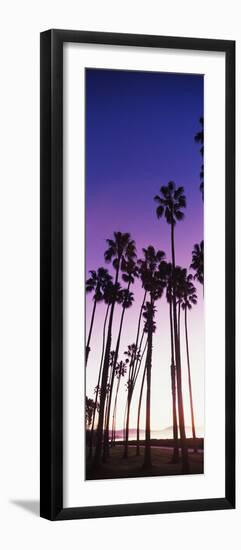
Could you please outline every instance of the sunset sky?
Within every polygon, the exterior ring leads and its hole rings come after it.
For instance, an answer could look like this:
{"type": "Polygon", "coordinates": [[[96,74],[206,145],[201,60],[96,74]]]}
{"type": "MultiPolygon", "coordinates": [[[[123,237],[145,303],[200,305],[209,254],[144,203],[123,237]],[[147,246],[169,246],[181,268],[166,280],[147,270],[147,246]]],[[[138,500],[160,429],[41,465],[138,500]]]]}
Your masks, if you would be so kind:
{"type": "MultiPolygon", "coordinates": [[[[175,231],[176,263],[184,267],[190,267],[192,246],[203,239],[203,204],[199,187],[199,175],[201,163],[200,146],[194,142],[194,135],[199,129],[199,119],[203,114],[203,76],[193,75],[94,69],[86,69],[86,278],[89,270],[104,266],[114,275],[113,267],[104,263],[105,240],[112,237],[114,231],[129,232],[136,243],[138,257],[142,257],[142,248],[151,245],[166,252],[167,260],[170,261],[170,228],[164,219],[157,220],[153,198],[159,191],[161,185],[165,185],[171,180],[185,188],[187,203],[184,221],[177,224],[175,231]]],[[[167,304],[164,296],[157,304],[156,324],[157,328],[153,341],[151,423],[153,430],[162,429],[172,424],[170,369],[170,330],[167,304]]],[[[198,304],[189,314],[189,338],[194,407],[197,427],[204,427],[204,330],[202,287],[197,282],[198,304]]],[[[97,309],[86,376],[86,395],[93,397],[97,380],[100,357],[103,321],[106,305],[98,304],[97,309]]],[[[137,322],[143,290],[139,281],[131,290],[135,293],[135,301],[131,309],[126,311],[119,358],[123,360],[123,351],[135,341],[137,322]]],[[[188,392],[184,332],[182,338],[183,395],[185,407],[186,425],[190,425],[190,412],[188,392]]],[[[120,390],[117,423],[117,428],[122,428],[126,393],[123,380],[120,390]]],[[[130,428],[136,427],[136,413],[139,388],[138,383],[133,398],[130,428]]],[[[112,345],[114,350],[122,307],[116,305],[112,345]]],[[[86,330],[88,335],[90,316],[93,305],[92,296],[88,295],[86,301],[86,330]]],[[[141,426],[144,429],[145,398],[143,399],[141,426]]]]}

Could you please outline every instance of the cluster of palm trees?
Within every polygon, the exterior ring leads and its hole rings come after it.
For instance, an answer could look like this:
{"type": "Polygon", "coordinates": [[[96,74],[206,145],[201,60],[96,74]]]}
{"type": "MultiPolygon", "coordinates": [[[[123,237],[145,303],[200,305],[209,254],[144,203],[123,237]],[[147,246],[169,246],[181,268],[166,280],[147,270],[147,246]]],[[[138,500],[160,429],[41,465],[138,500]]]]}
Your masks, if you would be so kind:
{"type": "Polygon", "coordinates": [[[145,439],[143,469],[150,470],[152,465],[151,448],[151,386],[153,339],[156,328],[156,316],[157,304],[165,295],[169,308],[170,338],[170,385],[172,394],[173,438],[174,442],[172,462],[176,463],[181,459],[183,473],[189,473],[189,461],[186,435],[183,400],[180,329],[182,310],[184,318],[190,405],[194,451],[197,451],[196,440],[194,408],[192,390],[190,358],[188,336],[188,313],[197,302],[195,279],[203,286],[203,242],[193,245],[191,268],[194,272],[194,276],[185,268],[176,265],[175,252],[175,234],[177,223],[183,221],[186,202],[184,188],[176,186],[171,180],[167,185],[160,188],[160,193],[153,198],[156,204],[156,215],[158,219],[164,218],[170,227],[171,262],[167,262],[165,251],[156,249],[151,245],[142,250],[142,257],[138,259],[135,242],[129,233],[115,232],[112,239],[107,239],[107,249],[104,254],[105,263],[113,263],[114,278],[104,266],[90,273],[90,277],[86,282],[86,291],[93,293],[93,306],[86,346],[86,365],[90,361],[96,309],[100,300],[106,304],[103,322],[102,347],[95,390],[95,397],[92,401],[92,412],[87,415],[89,436],[87,452],[93,469],[98,468],[101,463],[108,460],[111,446],[115,446],[116,434],[116,418],[121,379],[126,376],[126,403],[123,422],[124,443],[123,448],[123,458],[127,460],[129,449],[129,431],[130,415],[134,391],[141,376],[136,425],[137,429],[136,454],[140,455],[140,416],[144,390],[146,387],[145,420],[145,439]],[[137,321],[135,341],[129,344],[124,356],[120,358],[120,348],[124,319],[134,300],[134,284],[138,277],[144,290],[137,321]],[[116,339],[113,346],[113,327],[118,303],[121,308],[121,314],[116,339]]]}

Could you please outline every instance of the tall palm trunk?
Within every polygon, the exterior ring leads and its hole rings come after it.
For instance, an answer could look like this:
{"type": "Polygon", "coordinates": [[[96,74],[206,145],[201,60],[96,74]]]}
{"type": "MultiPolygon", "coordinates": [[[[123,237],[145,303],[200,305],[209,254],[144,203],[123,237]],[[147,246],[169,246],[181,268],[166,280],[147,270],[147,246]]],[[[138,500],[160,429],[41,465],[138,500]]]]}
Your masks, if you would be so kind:
{"type": "Polygon", "coordinates": [[[179,346],[180,348],[180,321],[181,307],[181,303],[179,299],[178,308],[178,332],[179,346]]]}
{"type": "Polygon", "coordinates": [[[132,398],[133,392],[133,388],[131,385],[128,389],[127,401],[126,406],[127,407],[126,416],[125,434],[124,451],[123,457],[124,459],[128,458],[128,449],[129,431],[130,411],[132,398]]]}
{"type": "Polygon", "coordinates": [[[151,324],[150,322],[150,327],[148,331],[148,344],[146,362],[146,381],[147,385],[146,398],[146,417],[145,440],[145,448],[143,468],[146,469],[150,469],[152,465],[151,456],[151,427],[150,423],[151,413],[151,379],[152,357],[152,340],[153,336],[151,324]]]}
{"type": "Polygon", "coordinates": [[[116,434],[116,419],[117,403],[118,395],[120,386],[121,376],[119,376],[117,385],[116,390],[115,398],[114,403],[112,419],[112,430],[111,443],[114,447],[115,444],[116,434]]]}
{"type": "Polygon", "coordinates": [[[132,372],[133,384],[133,390],[138,377],[143,357],[147,344],[145,345],[139,363],[139,367],[138,365],[139,355],[141,351],[144,335],[145,333],[143,328],[142,334],[139,345],[139,338],[141,319],[147,293],[147,291],[145,291],[142,304],[141,307],[139,317],[137,335],[136,339],[135,348],[136,350],[134,359],[132,372]]]}
{"type": "Polygon", "coordinates": [[[179,457],[178,434],[177,414],[176,403],[176,368],[174,358],[174,343],[173,330],[172,307],[172,300],[170,296],[169,312],[170,320],[171,347],[171,377],[172,399],[172,403],[173,425],[173,435],[174,445],[173,454],[171,462],[174,463],[178,463],[179,457]]]}
{"type": "Polygon", "coordinates": [[[174,331],[175,353],[175,359],[177,379],[177,391],[178,401],[179,423],[180,435],[181,439],[182,459],[182,473],[189,473],[188,448],[187,450],[186,442],[185,423],[183,402],[182,387],[181,367],[180,354],[180,350],[178,334],[177,312],[176,303],[176,293],[175,270],[175,257],[174,234],[174,225],[172,222],[171,227],[171,244],[172,256],[173,278],[173,325],[174,331]]]}
{"type": "MultiPolygon", "coordinates": [[[[146,371],[145,366],[144,368],[141,385],[139,397],[138,407],[137,422],[137,430],[136,437],[137,441],[136,454],[138,457],[140,454],[140,417],[142,401],[144,384],[146,371]]],[[[142,354],[141,359],[141,363],[144,356],[148,342],[148,338],[147,338],[142,354]]],[[[144,335],[144,330],[143,333],[142,338],[144,335]]]]}
{"type": "Polygon", "coordinates": [[[123,424],[123,432],[122,437],[123,435],[123,441],[125,442],[126,426],[126,421],[127,411],[128,399],[128,395],[127,397],[125,407],[124,413],[123,424]]]}
{"type": "Polygon", "coordinates": [[[136,338],[136,344],[135,342],[136,348],[136,354],[137,352],[139,340],[140,330],[142,315],[142,314],[146,299],[147,291],[145,291],[144,294],[143,299],[140,310],[138,321],[137,333],[136,338]]]}
{"type": "MultiPolygon", "coordinates": [[[[138,348],[140,331],[141,322],[142,314],[146,298],[147,291],[145,291],[139,315],[136,340],[136,356],[134,359],[134,363],[130,380],[131,384],[133,382],[133,386],[129,389],[128,388],[128,393],[126,406],[127,410],[126,418],[125,431],[125,436],[124,451],[123,458],[128,458],[128,453],[129,431],[130,409],[135,384],[139,373],[139,369],[135,367],[137,367],[138,348]],[[133,375],[133,380],[132,379],[132,373],[133,375]]],[[[144,335],[144,330],[140,342],[140,350],[141,348],[144,335]]],[[[145,352],[145,347],[144,350],[145,352]]],[[[140,364],[139,367],[140,369],[140,364]]]]}
{"type": "Polygon", "coordinates": [[[195,427],[194,414],[193,399],[192,392],[191,373],[190,366],[189,347],[188,338],[187,317],[187,307],[185,307],[185,328],[186,346],[187,360],[188,370],[188,374],[189,394],[190,401],[191,417],[192,428],[193,444],[193,448],[194,452],[197,452],[197,447],[196,434],[195,427]]]}
{"type": "MultiPolygon", "coordinates": [[[[139,372],[143,356],[145,352],[146,346],[148,344],[146,344],[143,351],[140,363],[138,368],[135,368],[135,359],[131,370],[131,374],[129,380],[129,385],[126,405],[127,411],[126,416],[125,433],[124,452],[123,457],[124,459],[128,458],[128,454],[129,434],[129,430],[130,412],[132,399],[135,386],[136,382],[139,372]]],[[[144,329],[142,335],[140,342],[140,350],[141,348],[144,335],[144,329]]]]}
{"type": "MultiPolygon", "coordinates": [[[[122,311],[119,329],[114,359],[111,377],[110,384],[110,390],[109,396],[107,413],[106,420],[104,436],[104,441],[103,458],[104,462],[109,455],[109,431],[110,415],[112,396],[115,377],[115,371],[117,363],[119,351],[121,337],[122,331],[125,312],[126,309],[123,305],[122,311]]],[[[128,285],[128,289],[129,291],[130,284],[128,285]]]]}
{"type": "MultiPolygon", "coordinates": [[[[99,413],[98,424],[96,436],[96,443],[95,454],[93,464],[94,469],[99,467],[101,459],[101,455],[103,434],[104,414],[105,410],[106,396],[106,391],[108,378],[109,368],[109,363],[111,347],[112,333],[112,328],[115,306],[116,301],[114,299],[111,308],[109,320],[107,339],[104,360],[102,373],[101,386],[100,400],[99,413]]],[[[115,287],[117,286],[119,273],[119,264],[117,267],[115,281],[115,287]]]]}
{"type": "Polygon", "coordinates": [[[94,429],[96,412],[97,408],[98,396],[99,392],[100,382],[102,370],[104,353],[105,345],[105,336],[106,326],[109,310],[110,305],[108,304],[106,311],[103,328],[102,350],[101,358],[98,377],[97,385],[97,389],[95,399],[94,411],[93,415],[91,431],[90,439],[89,452],[89,459],[92,458],[93,442],[94,429]]]}
{"type": "Polygon", "coordinates": [[[145,378],[146,372],[146,365],[144,368],[141,385],[139,398],[138,407],[137,426],[137,441],[136,452],[136,456],[139,456],[140,454],[140,417],[142,400],[144,385],[145,378]]]}
{"type": "Polygon", "coordinates": [[[106,424],[107,416],[108,412],[109,396],[109,390],[106,398],[105,408],[104,417],[104,427],[106,424]]]}
{"type": "Polygon", "coordinates": [[[87,367],[88,358],[90,350],[90,343],[93,327],[95,314],[96,310],[97,301],[95,298],[94,303],[94,304],[92,312],[90,327],[89,331],[88,338],[86,346],[86,365],[87,367]]]}

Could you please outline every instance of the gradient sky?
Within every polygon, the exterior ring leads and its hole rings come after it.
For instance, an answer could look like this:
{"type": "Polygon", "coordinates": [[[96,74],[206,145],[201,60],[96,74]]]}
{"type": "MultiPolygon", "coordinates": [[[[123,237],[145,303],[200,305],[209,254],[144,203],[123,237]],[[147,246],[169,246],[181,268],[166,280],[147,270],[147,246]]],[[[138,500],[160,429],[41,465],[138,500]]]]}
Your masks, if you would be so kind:
{"type": "MultiPolygon", "coordinates": [[[[153,198],[159,191],[161,185],[165,185],[171,180],[185,188],[187,203],[184,221],[177,224],[175,232],[176,254],[176,263],[187,268],[191,262],[191,253],[194,243],[202,241],[203,235],[203,205],[199,188],[199,175],[201,163],[200,148],[194,141],[194,135],[199,129],[199,119],[203,114],[203,77],[198,75],[93,69],[86,69],[86,271],[105,265],[103,255],[106,248],[105,238],[112,238],[114,231],[129,232],[137,245],[138,256],[142,256],[142,248],[151,244],[165,252],[170,262],[170,228],[163,219],[157,220],[153,198]]],[[[157,304],[157,329],[154,337],[152,379],[152,401],[151,418],[153,430],[164,428],[172,424],[170,374],[170,338],[167,306],[163,297],[157,304]]],[[[199,302],[189,316],[190,350],[196,425],[202,427],[204,423],[204,350],[203,305],[202,290],[197,282],[199,302]]],[[[97,310],[86,376],[86,393],[90,398],[97,382],[103,321],[105,305],[99,304],[97,310]]],[[[135,341],[137,319],[143,291],[138,282],[132,289],[135,294],[135,302],[132,308],[126,312],[119,359],[123,358],[123,353],[128,345],[135,341]]],[[[187,389],[187,369],[183,334],[182,358],[183,368],[183,388],[185,404],[186,424],[190,425],[190,410],[187,389]]],[[[122,428],[126,394],[123,381],[120,391],[117,427],[122,428]]],[[[88,295],[86,301],[86,326],[87,334],[93,304],[92,297],[88,295]]],[[[114,350],[121,308],[116,306],[112,346],[114,350]]],[[[139,383],[133,401],[130,427],[136,427],[136,407],[139,383]]],[[[144,429],[144,406],[140,423],[144,429]]],[[[109,263],[110,272],[115,275],[109,263]]]]}

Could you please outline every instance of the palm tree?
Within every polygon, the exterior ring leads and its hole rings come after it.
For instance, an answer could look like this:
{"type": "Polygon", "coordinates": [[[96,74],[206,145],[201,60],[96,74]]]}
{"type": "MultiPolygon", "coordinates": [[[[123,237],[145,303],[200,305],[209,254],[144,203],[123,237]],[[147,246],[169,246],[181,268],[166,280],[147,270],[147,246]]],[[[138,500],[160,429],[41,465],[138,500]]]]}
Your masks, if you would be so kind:
{"type": "Polygon", "coordinates": [[[147,351],[145,367],[146,377],[146,415],[145,438],[145,450],[143,468],[148,470],[152,467],[151,456],[151,421],[150,423],[151,415],[151,379],[152,357],[152,344],[153,334],[156,329],[156,324],[154,320],[156,309],[154,305],[154,301],[152,298],[151,301],[146,303],[144,307],[144,311],[143,316],[145,320],[145,327],[144,329],[147,334],[147,351]]]}
{"type": "MultiPolygon", "coordinates": [[[[137,441],[136,450],[136,456],[140,456],[140,419],[142,400],[143,392],[145,379],[146,373],[146,364],[144,367],[141,384],[139,398],[137,416],[137,430],[136,437],[137,441]]],[[[148,341],[148,337],[141,356],[141,362],[143,358],[147,347],[148,341]]]]}
{"type": "Polygon", "coordinates": [[[113,446],[115,444],[116,430],[116,419],[117,403],[120,385],[121,378],[124,377],[127,371],[127,365],[128,359],[126,359],[124,363],[124,361],[120,361],[116,366],[115,371],[115,375],[117,379],[117,383],[115,397],[113,410],[112,421],[112,433],[111,442],[113,446]]]}
{"type": "MultiPolygon", "coordinates": [[[[147,249],[143,249],[144,255],[144,260],[138,260],[140,275],[142,282],[142,286],[145,290],[143,300],[141,307],[139,320],[138,325],[138,330],[140,330],[140,323],[142,312],[143,312],[147,294],[147,290],[146,281],[147,276],[146,271],[148,267],[148,262],[151,262],[151,257],[156,254],[153,247],[149,246],[147,249]]],[[[143,372],[140,390],[138,406],[137,419],[137,438],[136,455],[139,456],[140,454],[140,417],[144,384],[146,373],[146,367],[145,365],[143,372]]],[[[157,256],[157,260],[160,264],[164,261],[165,253],[158,250],[157,256]]],[[[141,355],[141,359],[139,369],[140,370],[141,363],[147,346],[148,340],[147,338],[144,349],[141,355]]],[[[143,332],[142,339],[144,335],[144,329],[143,332]]],[[[138,344],[138,338],[137,341],[138,344]]]]}
{"type": "Polygon", "coordinates": [[[147,345],[146,364],[145,364],[147,388],[146,395],[146,437],[144,463],[143,467],[147,469],[151,468],[150,425],[151,405],[151,379],[152,357],[152,344],[153,334],[156,327],[154,319],[156,309],[155,307],[155,303],[162,295],[166,282],[166,273],[163,267],[167,265],[164,261],[165,255],[164,251],[155,251],[154,246],[150,246],[146,249],[143,249],[144,255],[144,260],[140,260],[140,273],[144,289],[149,293],[150,301],[146,302],[143,315],[145,322],[144,330],[147,334],[147,345]]]}
{"type": "MultiPolygon", "coordinates": [[[[132,394],[139,374],[144,352],[141,353],[142,344],[144,335],[144,331],[142,331],[142,335],[139,343],[142,316],[147,294],[147,290],[144,290],[143,300],[142,301],[139,314],[137,328],[136,338],[132,363],[129,370],[129,379],[127,385],[128,392],[127,397],[124,419],[124,426],[123,433],[125,433],[125,443],[124,458],[127,458],[128,454],[129,425],[129,419],[132,394]]],[[[139,433],[139,428],[140,416],[139,414],[137,424],[137,436],[139,433]]],[[[138,276],[141,276],[140,268],[138,268],[138,276]]],[[[139,266],[141,261],[139,259],[136,264],[139,266]]],[[[146,344],[144,350],[145,352],[146,344]]],[[[142,398],[141,395],[140,402],[142,398]]],[[[143,288],[143,281],[142,286],[143,288]]]]}
{"type": "MultiPolygon", "coordinates": [[[[201,126],[201,129],[196,133],[194,138],[195,142],[201,144],[200,152],[203,159],[204,151],[204,121],[203,117],[200,117],[199,121],[201,126]]],[[[200,189],[202,196],[202,200],[204,197],[204,166],[202,162],[200,173],[200,189]]]]}
{"type": "Polygon", "coordinates": [[[107,269],[100,267],[97,271],[91,270],[90,272],[91,276],[86,282],[86,293],[94,292],[93,299],[94,303],[92,311],[89,332],[86,347],[86,365],[87,367],[88,358],[90,350],[90,343],[93,327],[97,303],[102,300],[103,300],[105,288],[112,279],[111,275],[109,274],[107,269]]]}
{"type": "Polygon", "coordinates": [[[184,279],[184,269],[179,266],[175,266],[175,280],[176,296],[177,316],[178,335],[179,343],[179,347],[181,347],[180,336],[180,331],[181,311],[181,302],[183,289],[184,279]]]}
{"type": "Polygon", "coordinates": [[[177,411],[176,400],[176,369],[175,360],[174,345],[173,322],[173,300],[172,291],[173,287],[172,276],[172,264],[168,263],[167,266],[167,275],[166,294],[166,298],[169,305],[169,317],[170,327],[171,349],[171,363],[170,367],[171,375],[172,406],[173,428],[173,437],[174,443],[173,454],[171,462],[174,463],[178,463],[179,459],[178,431],[177,411]]]}
{"type": "MultiPolygon", "coordinates": [[[[142,316],[143,310],[145,304],[147,292],[144,288],[144,293],[143,298],[140,309],[138,320],[137,328],[136,339],[135,343],[136,349],[140,351],[141,345],[139,347],[139,340],[141,325],[142,316]]],[[[141,278],[141,280],[142,280],[140,268],[141,262],[141,260],[137,260],[137,276],[141,278]]],[[[142,282],[142,288],[143,286],[143,280],[142,282]]]]}
{"type": "Polygon", "coordinates": [[[119,330],[117,339],[116,348],[114,354],[113,362],[112,367],[110,379],[110,389],[108,403],[108,409],[106,419],[105,432],[104,439],[103,460],[105,461],[109,454],[109,431],[110,415],[111,405],[114,383],[116,368],[119,352],[120,343],[123,325],[125,311],[131,307],[133,303],[134,299],[133,293],[129,291],[130,281],[127,288],[120,291],[120,301],[122,304],[122,312],[120,322],[119,330]]]}
{"type": "Polygon", "coordinates": [[[192,282],[193,278],[191,274],[187,275],[187,270],[183,270],[185,271],[185,280],[183,288],[182,310],[184,310],[185,322],[185,330],[186,348],[188,371],[189,397],[190,401],[191,416],[192,430],[193,444],[194,452],[197,452],[197,446],[195,426],[193,401],[191,376],[190,361],[188,334],[187,315],[187,311],[192,309],[192,306],[197,304],[197,300],[196,289],[192,282]]]}
{"type": "MultiPolygon", "coordinates": [[[[120,270],[125,263],[136,258],[136,246],[129,233],[114,232],[114,239],[107,239],[108,247],[104,255],[106,262],[111,262],[115,270],[115,288],[118,283],[120,270]]],[[[112,328],[116,301],[114,299],[110,311],[107,338],[104,359],[102,372],[101,385],[100,402],[98,424],[96,438],[96,444],[93,468],[98,468],[101,458],[101,454],[103,434],[104,415],[106,398],[106,391],[109,368],[109,359],[111,347],[112,333],[112,328]]]]}
{"type": "Polygon", "coordinates": [[[103,363],[105,347],[106,329],[109,311],[111,304],[116,300],[119,304],[120,300],[121,287],[119,283],[115,286],[110,280],[106,286],[104,290],[104,295],[103,299],[107,306],[105,315],[104,320],[103,329],[101,358],[100,363],[97,384],[94,391],[95,393],[95,405],[93,417],[92,421],[91,434],[89,440],[89,459],[92,457],[93,441],[95,422],[96,413],[97,409],[97,403],[98,397],[100,393],[100,383],[102,372],[103,363]]]}
{"type": "Polygon", "coordinates": [[[125,417],[125,438],[123,458],[128,458],[128,452],[129,428],[130,410],[134,388],[139,374],[141,365],[141,348],[144,335],[144,330],[139,346],[139,336],[141,320],[141,315],[144,308],[144,300],[146,299],[146,295],[150,288],[151,276],[151,269],[153,274],[165,256],[165,253],[161,251],[156,252],[153,246],[149,246],[147,249],[143,249],[144,259],[138,260],[139,270],[139,274],[142,281],[142,285],[145,291],[144,295],[144,299],[142,303],[138,323],[136,343],[129,347],[130,360],[129,371],[129,375],[127,385],[127,399],[125,417]]]}
{"type": "Polygon", "coordinates": [[[204,241],[202,240],[199,244],[195,244],[193,249],[192,252],[192,262],[190,266],[190,268],[194,270],[195,272],[194,279],[197,279],[200,284],[204,286],[204,241]]]}
{"type": "Polygon", "coordinates": [[[176,265],[175,258],[175,251],[174,230],[177,222],[183,220],[184,216],[183,210],[186,206],[186,199],[183,187],[176,187],[174,182],[170,181],[167,186],[161,186],[160,191],[160,196],[156,195],[154,198],[158,205],[156,209],[156,212],[158,219],[165,216],[167,222],[171,228],[171,245],[172,267],[172,273],[173,295],[172,300],[174,337],[175,351],[175,357],[177,381],[178,409],[179,415],[179,426],[181,439],[182,457],[182,470],[184,474],[189,472],[188,450],[186,446],[186,440],[185,423],[183,402],[181,369],[180,348],[178,334],[177,314],[176,291],[175,269],[176,265]]]}
{"type": "Polygon", "coordinates": [[[125,460],[128,456],[128,451],[129,429],[130,411],[132,398],[134,389],[134,371],[135,365],[139,360],[139,354],[135,343],[134,343],[130,345],[129,344],[127,350],[123,353],[127,356],[128,372],[128,379],[126,384],[127,394],[125,413],[124,426],[125,439],[124,444],[124,450],[123,457],[125,460]]]}
{"type": "MultiPolygon", "coordinates": [[[[104,429],[104,438],[107,424],[108,413],[109,409],[109,404],[111,388],[111,379],[114,366],[115,351],[113,349],[110,353],[109,360],[109,368],[108,379],[106,389],[106,401],[105,405],[104,422],[103,421],[104,429]]],[[[106,456],[102,457],[105,458],[105,457],[106,456]]]]}
{"type": "Polygon", "coordinates": [[[127,288],[120,291],[119,298],[119,303],[122,303],[122,312],[116,346],[114,359],[111,378],[110,383],[110,393],[108,402],[108,406],[107,421],[105,428],[104,446],[103,453],[104,462],[109,455],[109,433],[110,413],[112,397],[114,383],[115,373],[115,369],[117,364],[122,331],[125,312],[127,308],[128,310],[132,305],[134,300],[134,296],[130,289],[131,284],[134,284],[135,278],[139,276],[139,272],[136,264],[133,258],[127,259],[123,258],[122,265],[122,278],[127,284],[127,288]]]}
{"type": "Polygon", "coordinates": [[[89,429],[91,425],[94,409],[94,403],[93,399],[89,398],[86,395],[86,399],[85,416],[86,428],[89,429]]]}

